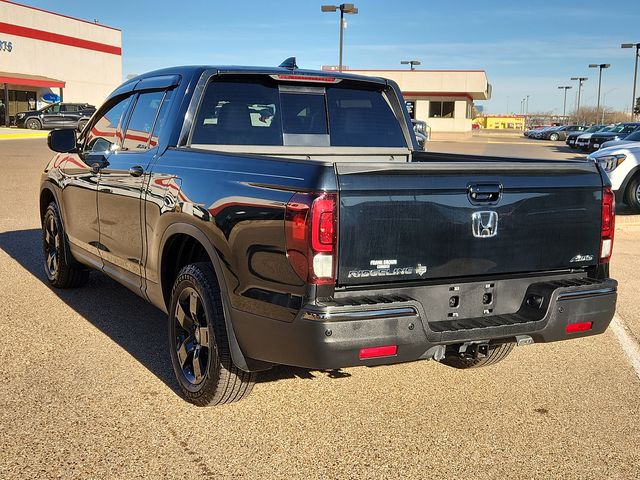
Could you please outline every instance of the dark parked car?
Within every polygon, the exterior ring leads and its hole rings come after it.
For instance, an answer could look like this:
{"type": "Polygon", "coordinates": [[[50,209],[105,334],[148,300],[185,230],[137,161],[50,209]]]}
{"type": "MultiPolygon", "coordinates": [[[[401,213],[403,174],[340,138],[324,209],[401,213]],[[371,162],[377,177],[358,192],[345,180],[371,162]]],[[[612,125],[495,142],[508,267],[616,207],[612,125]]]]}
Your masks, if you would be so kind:
{"type": "Polygon", "coordinates": [[[588,134],[604,130],[608,126],[604,125],[593,125],[584,130],[585,131],[569,132],[567,133],[565,142],[569,147],[573,149],[577,148],[576,141],[581,135],[588,134]]]}
{"type": "Polygon", "coordinates": [[[51,285],[62,288],[83,285],[91,269],[102,271],[166,312],[169,354],[182,393],[198,406],[238,401],[251,391],[257,372],[279,364],[325,370],[357,365],[370,366],[429,359],[462,369],[494,364],[507,356],[514,346],[573,339],[605,332],[615,312],[617,283],[608,276],[614,229],[614,200],[607,177],[596,162],[485,157],[419,152],[402,95],[394,81],[335,72],[299,70],[288,60],[285,67],[182,67],[152,72],[129,80],[112,93],[80,135],[72,129],[53,130],[47,141],[56,154],[43,171],[39,200],[45,272],[51,285]]]}
{"type": "Polygon", "coordinates": [[[610,131],[596,132],[589,138],[588,150],[592,151],[597,150],[601,147],[604,142],[615,140],[621,140],[630,134],[640,129],[640,123],[634,122],[627,123],[622,123],[613,127],[610,131]]]}
{"type": "Polygon", "coordinates": [[[96,110],[95,106],[84,103],[56,103],[36,111],[22,112],[17,113],[15,119],[16,126],[21,128],[38,129],[71,128],[82,129],[96,110]]]}
{"type": "Polygon", "coordinates": [[[547,130],[542,133],[541,138],[543,139],[555,141],[561,140],[565,140],[569,133],[578,132],[583,132],[589,128],[588,126],[580,125],[567,125],[563,126],[560,126],[554,129],[547,130]]]}

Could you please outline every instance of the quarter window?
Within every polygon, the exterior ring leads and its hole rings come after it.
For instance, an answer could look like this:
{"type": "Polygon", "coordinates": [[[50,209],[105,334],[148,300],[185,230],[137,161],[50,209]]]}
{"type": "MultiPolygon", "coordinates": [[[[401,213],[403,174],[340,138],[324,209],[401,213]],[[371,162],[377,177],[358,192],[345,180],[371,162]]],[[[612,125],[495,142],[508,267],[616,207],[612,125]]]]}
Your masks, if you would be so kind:
{"type": "Polygon", "coordinates": [[[436,118],[454,118],[455,102],[451,101],[430,101],[429,106],[429,117],[436,118]]]}

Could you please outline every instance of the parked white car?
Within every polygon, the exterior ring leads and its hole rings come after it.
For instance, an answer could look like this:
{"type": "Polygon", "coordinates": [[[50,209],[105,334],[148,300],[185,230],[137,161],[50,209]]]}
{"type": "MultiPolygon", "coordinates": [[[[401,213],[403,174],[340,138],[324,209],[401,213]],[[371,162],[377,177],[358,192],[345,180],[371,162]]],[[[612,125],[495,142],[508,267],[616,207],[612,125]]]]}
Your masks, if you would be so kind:
{"type": "Polygon", "coordinates": [[[615,194],[617,202],[624,202],[635,212],[640,213],[640,141],[619,146],[615,146],[602,149],[592,153],[586,158],[598,162],[607,173],[612,184],[612,188],[615,194]]]}
{"type": "Polygon", "coordinates": [[[607,125],[609,126],[604,126],[595,130],[591,132],[586,132],[583,134],[578,136],[575,141],[575,148],[585,151],[590,149],[589,144],[590,144],[589,140],[594,133],[609,131],[616,126],[614,125],[607,125]]]}

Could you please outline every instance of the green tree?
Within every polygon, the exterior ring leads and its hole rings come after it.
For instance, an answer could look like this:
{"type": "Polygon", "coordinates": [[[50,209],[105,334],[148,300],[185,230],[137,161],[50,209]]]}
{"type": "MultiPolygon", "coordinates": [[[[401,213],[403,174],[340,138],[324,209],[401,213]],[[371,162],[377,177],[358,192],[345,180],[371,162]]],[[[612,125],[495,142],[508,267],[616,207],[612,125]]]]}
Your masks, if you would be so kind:
{"type": "Polygon", "coordinates": [[[633,113],[637,115],[640,115],[640,97],[638,97],[637,99],[636,97],[636,102],[633,111],[633,113]]]}

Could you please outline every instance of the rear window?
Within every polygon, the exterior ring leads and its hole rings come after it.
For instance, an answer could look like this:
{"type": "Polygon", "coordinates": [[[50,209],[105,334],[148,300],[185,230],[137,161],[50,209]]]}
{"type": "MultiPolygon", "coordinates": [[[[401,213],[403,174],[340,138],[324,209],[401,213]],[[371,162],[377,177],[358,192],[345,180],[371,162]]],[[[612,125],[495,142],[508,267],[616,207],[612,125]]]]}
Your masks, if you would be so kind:
{"type": "Polygon", "coordinates": [[[241,79],[236,77],[219,79],[209,83],[195,121],[191,144],[234,145],[259,145],[274,146],[291,145],[373,147],[407,147],[401,127],[382,91],[339,84],[325,87],[285,85],[281,88],[267,77],[252,77],[241,79]]]}

